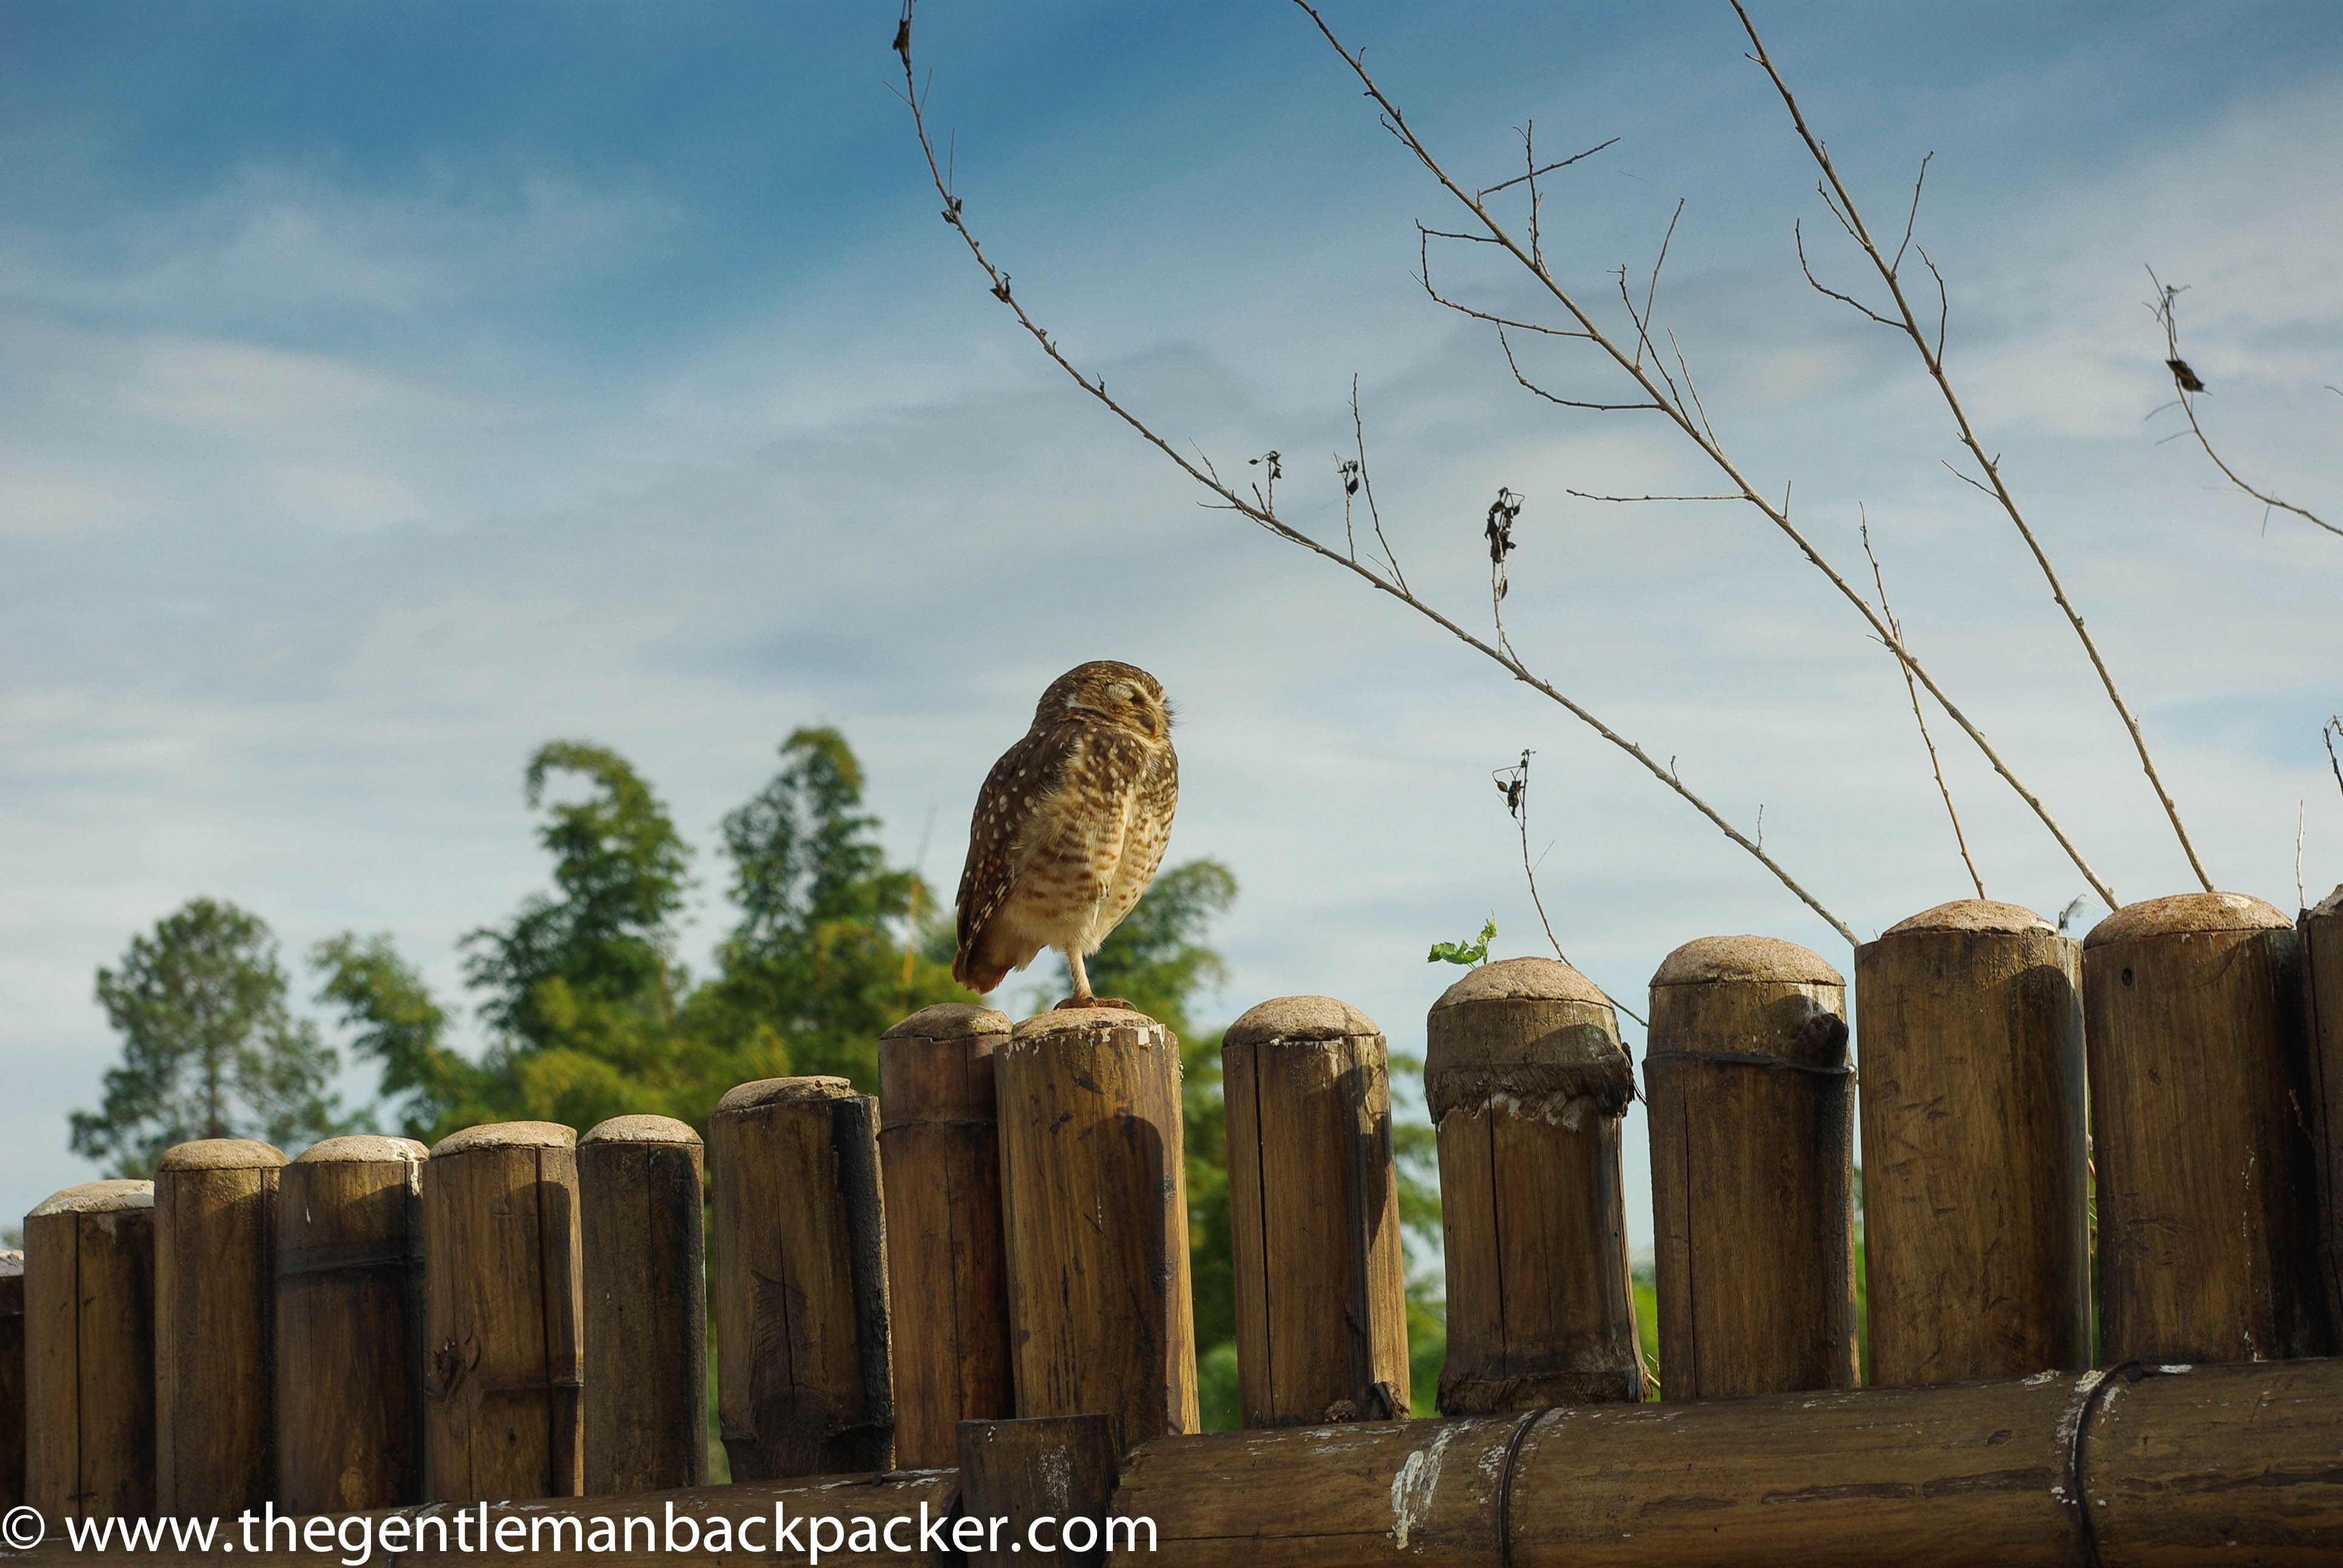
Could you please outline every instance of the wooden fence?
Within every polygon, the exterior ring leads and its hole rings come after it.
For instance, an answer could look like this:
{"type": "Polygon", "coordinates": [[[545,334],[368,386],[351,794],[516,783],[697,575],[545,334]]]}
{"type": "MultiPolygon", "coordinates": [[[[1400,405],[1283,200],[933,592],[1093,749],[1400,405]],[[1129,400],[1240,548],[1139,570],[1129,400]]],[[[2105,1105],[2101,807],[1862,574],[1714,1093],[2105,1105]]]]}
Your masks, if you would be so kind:
{"type": "MultiPolygon", "coordinates": [[[[1812,951],[1762,937],[1704,938],[1671,953],[1654,977],[1644,1071],[1656,1226],[1660,1399],[1649,1402],[1624,1250],[1620,1124],[1638,1090],[1607,999],[1564,964],[1521,958],[1473,970],[1431,1009],[1424,1076],[1443,1185],[1449,1338],[1437,1419],[1413,1421],[1384,1040],[1372,1020],[1332,998],[1279,998],[1239,1018],[1223,1046],[1243,1432],[1199,1435],[1178,1056],[1169,1030],[1139,1013],[929,1008],[887,1032],[876,1101],[838,1079],[777,1079],[736,1088],[714,1112],[706,1156],[691,1129],[663,1118],[479,1126],[441,1141],[337,1138],[295,1158],[239,1140],[174,1148],[153,1181],[68,1188],[29,1214],[21,1271],[0,1261],[0,1506],[29,1501],[49,1527],[34,1560],[155,1562],[152,1551],[68,1552],[67,1518],[318,1515],[401,1564],[469,1560],[448,1526],[540,1544],[536,1560],[625,1563],[811,1560],[766,1538],[776,1517],[830,1519],[821,1562],[1024,1562],[1025,1530],[1147,1522],[1157,1562],[1220,1564],[2262,1563],[2343,1560],[2343,892],[2295,923],[2254,899],[2202,893],[2127,907],[2077,943],[2018,907],[1963,900],[1897,924],[1855,957],[1860,1095],[1843,976],[1812,951]],[[707,1485],[707,1322],[733,1485],[707,1485]],[[1857,1388],[1855,1269],[1862,1264],[1878,1387],[1857,1388]],[[667,1531],[595,1550],[588,1525],[639,1514],[667,1531]],[[1858,1114],[1865,1157],[1859,1260],[1851,1161],[1858,1114]]],[[[174,1560],[308,1563],[281,1523],[259,1550],[165,1551],[174,1560]]]]}

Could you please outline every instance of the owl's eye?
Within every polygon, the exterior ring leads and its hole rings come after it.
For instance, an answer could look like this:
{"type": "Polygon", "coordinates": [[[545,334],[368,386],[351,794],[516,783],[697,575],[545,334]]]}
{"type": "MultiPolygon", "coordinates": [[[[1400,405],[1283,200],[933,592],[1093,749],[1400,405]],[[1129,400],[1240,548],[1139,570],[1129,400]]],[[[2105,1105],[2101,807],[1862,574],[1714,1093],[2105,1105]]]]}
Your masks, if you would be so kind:
{"type": "Polygon", "coordinates": [[[1133,688],[1127,683],[1118,681],[1108,684],[1106,693],[1116,701],[1125,703],[1131,702],[1134,695],[1133,688]]]}

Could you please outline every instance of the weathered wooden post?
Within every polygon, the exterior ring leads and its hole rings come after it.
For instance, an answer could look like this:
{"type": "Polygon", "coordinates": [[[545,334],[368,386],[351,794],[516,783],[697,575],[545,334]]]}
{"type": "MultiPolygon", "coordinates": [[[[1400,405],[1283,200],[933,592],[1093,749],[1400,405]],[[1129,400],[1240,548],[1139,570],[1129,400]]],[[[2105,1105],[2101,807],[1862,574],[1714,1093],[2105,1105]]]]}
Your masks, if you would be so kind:
{"type": "Polygon", "coordinates": [[[2279,910],[2237,893],[2196,893],[2133,903],[2098,923],[2085,940],[2084,978],[2097,1178],[2103,1362],[2252,1362],[2324,1353],[2328,1346],[2318,1279],[2314,1165],[2303,1111],[2308,1097],[2298,935],[2279,910]]]}
{"type": "Polygon", "coordinates": [[[1105,1561],[1105,1523],[1118,1473],[1120,1455],[1112,1415],[1091,1414],[1000,1421],[970,1420],[960,1424],[956,1437],[962,1519],[954,1527],[965,1532],[964,1555],[972,1568],[1016,1568],[1030,1549],[1051,1554],[1048,1560],[1069,1568],[1090,1568],[1105,1561]]]}
{"type": "Polygon", "coordinates": [[[26,1214],[25,1232],[26,1497],[55,1530],[67,1518],[141,1517],[154,1511],[156,1449],[153,1182],[143,1181],[100,1181],[61,1191],[26,1214]]]}
{"type": "Polygon", "coordinates": [[[958,1462],[958,1427],[963,1420],[995,1420],[1013,1415],[1006,1260],[1003,1238],[993,1054],[1008,1039],[1011,1021],[1001,1011],[946,1002],[927,1007],[887,1030],[879,1045],[880,1128],[879,1137],[891,1298],[916,1314],[917,1329],[892,1342],[897,1464],[908,1468],[950,1468],[958,1462]]]}
{"type": "Polygon", "coordinates": [[[1656,1284],[1663,1396],[1669,1401],[1854,1386],[1857,1381],[1852,1192],[1853,1085],[1843,976],[1814,951],[1785,940],[1747,935],[1697,939],[1670,953],[1652,980],[1649,1045],[1644,1062],[1654,1179],[1656,1284]]]}
{"type": "Polygon", "coordinates": [[[1645,1387],[1627,1267],[1619,1123],[1633,1091],[1632,1065],[1617,1037],[1614,1011],[1601,991],[1575,970],[1553,960],[1523,958],[1484,964],[1449,988],[1429,1011],[1425,1075],[1429,1112],[1437,1128],[1448,1303],[1447,1360],[1437,1395],[1443,1414],[1466,1415],[1602,1401],[1641,1401],[1645,1387]]]}
{"type": "Polygon", "coordinates": [[[995,1055],[1016,1396],[1021,1416],[1111,1414],[1125,1449],[1158,1436],[1199,1429],[1188,1247],[1180,1064],[1176,1038],[1164,1026],[1133,1010],[1057,1010],[1021,1021],[995,1055]]]}
{"type": "Polygon", "coordinates": [[[700,1138],[687,1123],[662,1116],[631,1115],[604,1121],[579,1139],[577,1156],[582,1224],[585,1316],[584,1493],[596,1497],[709,1484],[707,1428],[707,1309],[700,1138]]]}
{"type": "Polygon", "coordinates": [[[354,1134],[315,1143],[279,1172],[276,1267],[277,1508],[287,1514],[355,1512],[422,1501],[424,1492],[423,1337],[425,1330],[421,1182],[426,1145],[406,1138],[354,1134]]]}
{"type": "Polygon", "coordinates": [[[475,1126],[439,1141],[423,1169],[422,1187],[427,1289],[425,1356],[429,1496],[446,1502],[575,1496],[581,1491],[581,1268],[574,1131],[556,1123],[514,1121],[475,1126]]]}
{"type": "Polygon", "coordinates": [[[166,1151],[157,1163],[154,1194],[156,1261],[156,1509],[165,1515],[231,1515],[272,1498],[275,1479],[272,1312],[279,1172],[287,1158],[270,1144],[243,1139],[211,1139],[181,1143],[166,1151]]]}
{"type": "Polygon", "coordinates": [[[2318,1259],[2330,1332],[2343,1340],[2343,886],[2300,918],[2312,1122],[2318,1204],[2318,1259]]]}
{"type": "Polygon", "coordinates": [[[1385,1040],[1372,1019],[1333,998],[1308,996],[1275,999],[1251,1009],[1227,1029],[1222,1053],[1242,1420],[1248,1427],[1404,1419],[1410,1414],[1410,1374],[1385,1040]]]}
{"type": "Polygon", "coordinates": [[[2090,1365],[2088,1154],[2079,944],[2021,906],[1968,899],[1937,907],[1899,923],[1855,952],[1870,1346],[1875,1381],[1887,1386],[1973,1381],[2090,1365]]]}
{"type": "Polygon", "coordinates": [[[735,1481],[769,1481],[811,1474],[881,1471],[891,1467],[892,1435],[885,1231],[878,1171],[877,1104],[841,1077],[797,1077],[738,1085],[724,1096],[709,1123],[715,1193],[715,1318],[718,1334],[720,1428],[735,1481]]]}
{"type": "Polygon", "coordinates": [[[22,1251],[0,1249],[0,1510],[20,1505],[25,1501],[25,1376],[24,1316],[24,1262],[22,1251]]]}

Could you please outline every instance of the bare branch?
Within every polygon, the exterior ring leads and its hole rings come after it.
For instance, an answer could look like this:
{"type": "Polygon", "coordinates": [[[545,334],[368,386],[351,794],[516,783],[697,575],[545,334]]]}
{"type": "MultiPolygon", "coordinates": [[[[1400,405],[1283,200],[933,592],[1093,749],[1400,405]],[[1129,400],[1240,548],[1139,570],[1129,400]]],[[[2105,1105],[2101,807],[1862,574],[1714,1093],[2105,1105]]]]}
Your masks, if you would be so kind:
{"type": "Polygon", "coordinates": [[[1965,834],[1920,703],[1918,693],[1903,650],[1901,627],[1890,606],[1879,559],[1871,544],[1865,516],[1860,525],[1860,535],[1878,589],[1881,609],[1897,642],[1891,651],[1897,654],[1911,706],[1931,763],[1935,777],[1952,824],[1959,851],[1980,901],[1987,896],[1966,841],[1965,834]]]}
{"type": "MultiPolygon", "coordinates": [[[[2137,754],[2191,867],[2207,891],[2213,886],[2157,769],[2140,727],[2034,531],[2002,479],[1996,461],[1987,457],[1946,373],[1940,349],[1928,344],[1894,269],[1874,241],[1824,145],[1808,126],[1795,96],[1768,55],[1742,0],[1730,0],[1755,50],[1750,57],[1765,71],[1792,119],[1793,125],[1823,175],[1825,200],[1877,271],[1895,303],[1904,328],[1954,417],[1960,440],[1974,455],[1991,481],[1994,497],[2026,544],[2059,606],[2066,614],[2134,744],[2137,754]]],[[[2096,890],[2106,900],[2108,891],[2093,878],[2096,890]]]]}
{"type": "Polygon", "coordinates": [[[1622,137],[1614,136],[1603,143],[1566,158],[1541,166],[1532,168],[1528,173],[1476,192],[1478,198],[1483,198],[1513,186],[1570,166],[1615,145],[1622,137]]]}
{"type": "Polygon", "coordinates": [[[1566,489],[1565,493],[1576,498],[1603,502],[1629,503],[1674,501],[1715,501],[1739,502],[1745,498],[1738,494],[1702,495],[1660,495],[1620,496],[1585,492],[1574,489],[1566,489]]]}
{"type": "Polygon", "coordinates": [[[2158,295],[2150,307],[2163,327],[2167,345],[2167,365],[2173,374],[2178,402],[2186,416],[2192,434],[2207,456],[2236,488],[2268,508],[2290,512],[2333,534],[2343,535],[2343,529],[2313,513],[2258,488],[2243,480],[2212,447],[2200,424],[2194,407],[2193,395],[2206,389],[2181,355],[2177,343],[2176,303],[2180,288],[2163,286],[2150,266],[2150,276],[2158,295]]]}
{"type": "Polygon", "coordinates": [[[1643,346],[1648,337],[1648,327],[1653,318],[1657,283],[1674,231],[1685,205],[1685,199],[1680,197],[1663,238],[1651,272],[1645,305],[1639,324],[1639,344],[1637,357],[1639,363],[1643,346]]]}
{"type": "MultiPolygon", "coordinates": [[[[1888,636],[1884,621],[1850,581],[1836,570],[1784,512],[1774,508],[1724,450],[1680,407],[1669,405],[1641,363],[1614,342],[1580,302],[1523,248],[1480,201],[1462,188],[1441,166],[1366,69],[1363,58],[1345,47],[1310,0],[1294,0],[1358,79],[1382,112],[1382,123],[1404,144],[1444,190],[1472,213],[1490,238],[1508,251],[1588,335],[1589,340],[1654,399],[1654,406],[1668,417],[1742,492],[1745,500],[1782,531],[1884,641],[1888,636]]],[[[2025,786],[1981,731],[1951,699],[1924,666],[1906,654],[1906,664],[1920,683],[2032,811],[2109,908],[2117,907],[2115,896],[2038,797],[2025,786]]]]}
{"type": "Polygon", "coordinates": [[[1664,412],[1669,411],[1662,403],[1614,404],[1568,399],[1549,392],[1527,379],[1520,368],[1502,328],[1498,336],[1514,377],[1521,386],[1542,398],[1560,406],[1600,411],[1627,411],[1644,410],[1664,412]]]}
{"type": "Polygon", "coordinates": [[[2321,728],[2321,737],[2330,759],[2330,766],[2335,775],[2339,789],[2343,789],[2343,759],[2338,759],[2337,739],[2343,737],[2343,715],[2331,716],[2329,722],[2321,728]]]}
{"type": "Polygon", "coordinates": [[[1900,325],[1888,320],[1850,296],[1823,285],[1814,274],[1803,246],[1802,224],[1794,220],[1794,239],[1798,258],[1806,280],[1817,292],[1845,304],[1877,324],[1897,328],[1900,325]]]}
{"type": "Polygon", "coordinates": [[[1934,156],[1933,151],[1924,156],[1915,185],[1906,230],[1896,256],[1889,268],[1891,274],[1900,273],[1901,262],[1911,243],[1927,167],[1934,156]]]}

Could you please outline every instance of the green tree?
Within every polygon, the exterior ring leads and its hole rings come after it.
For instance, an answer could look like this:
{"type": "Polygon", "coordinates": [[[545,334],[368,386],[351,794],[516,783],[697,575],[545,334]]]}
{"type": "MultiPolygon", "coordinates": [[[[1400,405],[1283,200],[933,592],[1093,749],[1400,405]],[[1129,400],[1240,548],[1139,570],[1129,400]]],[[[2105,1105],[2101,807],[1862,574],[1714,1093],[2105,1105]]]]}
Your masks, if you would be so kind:
{"type": "Polygon", "coordinates": [[[746,1041],[783,1041],[793,1071],[846,1076],[866,1091],[875,1093],[877,1038],[893,1022],[929,1001],[974,999],[950,980],[950,959],[914,940],[914,931],[933,929],[934,896],[911,870],[888,868],[877,834],[880,823],[863,809],[865,780],[860,763],[840,732],[827,727],[798,729],[779,748],[783,768],[757,796],[724,819],[721,831],[740,920],[718,952],[719,979],[695,1003],[695,1025],[746,1041]]]}
{"type": "Polygon", "coordinates": [[[192,1139],[250,1136],[294,1147],[349,1129],[329,1084],[339,1065],[337,1053],[321,1041],[314,1023],[291,1017],[287,1007],[287,982],[269,929],[260,918],[223,900],[197,898],[158,922],[151,935],[134,936],[116,970],[97,970],[96,997],[124,1041],[122,1062],[106,1073],[104,1103],[96,1113],[75,1111],[71,1116],[70,1147],[88,1158],[109,1161],[117,1176],[148,1176],[164,1149],[192,1139]]]}
{"type": "Polygon", "coordinates": [[[317,1000],[340,1008],[345,1024],[356,1030],[353,1050],[380,1064],[380,1092],[406,1135],[428,1141],[458,1127],[495,1118],[498,1089],[491,1074],[445,1044],[447,1015],[431,997],[418,972],[399,955],[388,932],[364,939],[347,932],[318,943],[310,953],[311,963],[326,977],[317,1000]]]}

